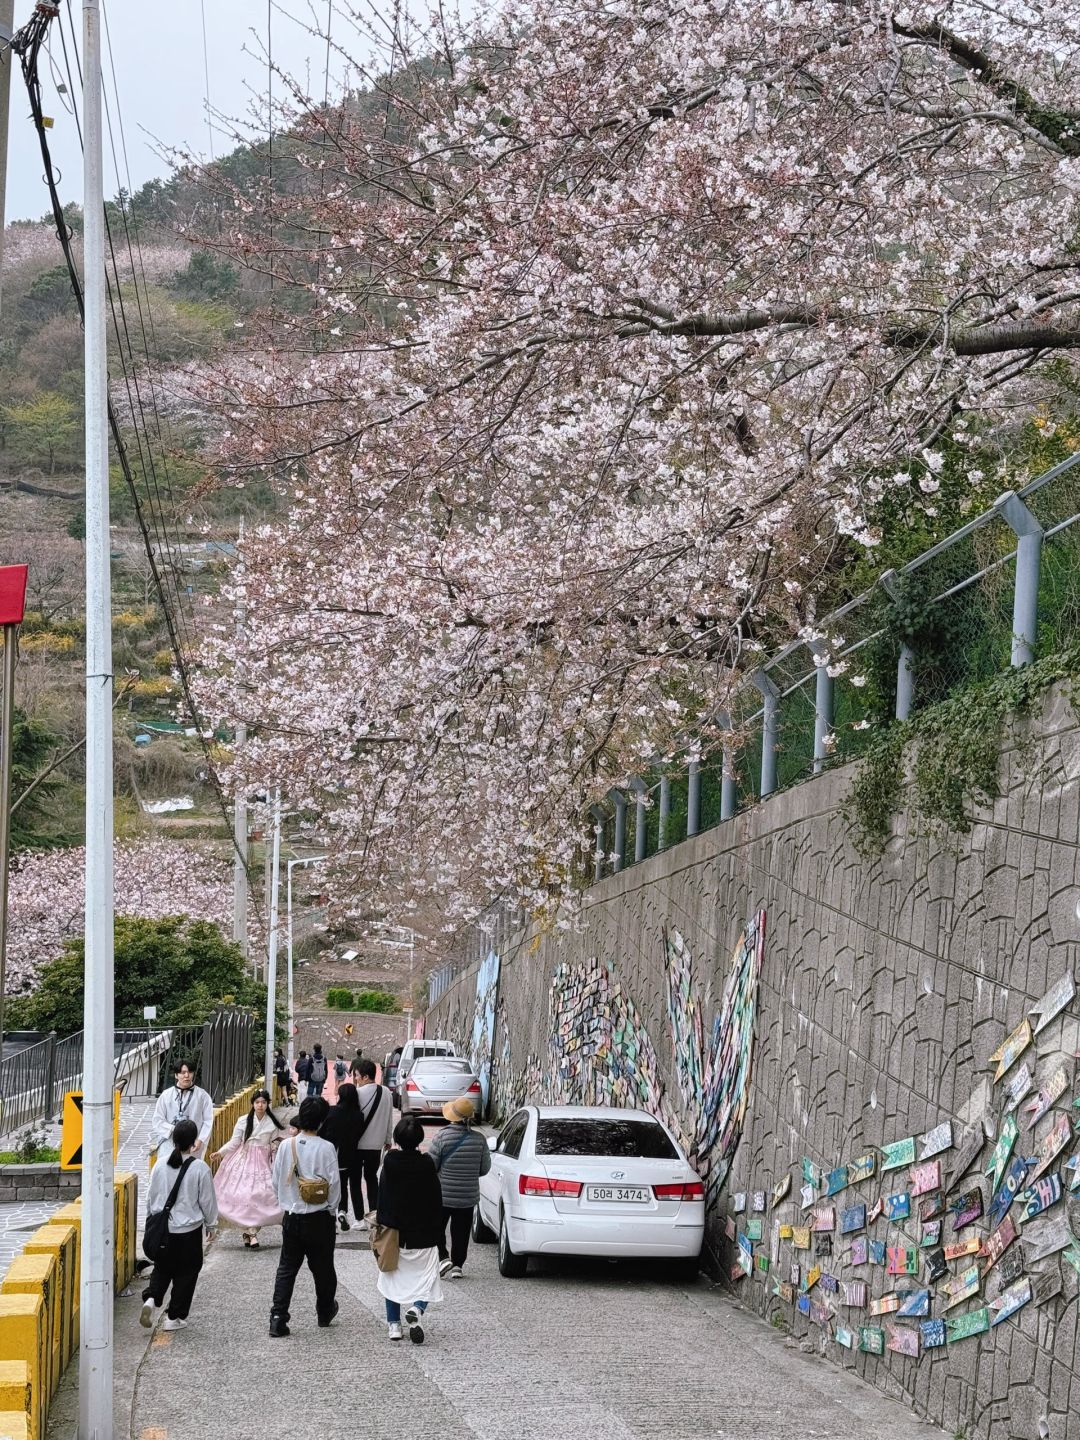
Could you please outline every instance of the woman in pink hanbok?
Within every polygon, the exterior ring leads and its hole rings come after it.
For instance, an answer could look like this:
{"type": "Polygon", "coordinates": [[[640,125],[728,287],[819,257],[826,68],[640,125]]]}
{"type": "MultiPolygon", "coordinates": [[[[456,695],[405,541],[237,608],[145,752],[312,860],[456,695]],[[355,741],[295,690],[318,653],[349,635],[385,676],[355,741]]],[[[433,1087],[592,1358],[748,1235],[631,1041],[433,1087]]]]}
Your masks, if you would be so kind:
{"type": "Polygon", "coordinates": [[[208,1159],[221,1161],[214,1180],[220,1218],[242,1229],[245,1248],[259,1249],[258,1231],[263,1226],[281,1224],[282,1212],[277,1202],[271,1176],[273,1158],[285,1130],[272,1111],[269,1091],[259,1090],[254,1094],[248,1116],[238,1119],[231,1139],[208,1159]]]}

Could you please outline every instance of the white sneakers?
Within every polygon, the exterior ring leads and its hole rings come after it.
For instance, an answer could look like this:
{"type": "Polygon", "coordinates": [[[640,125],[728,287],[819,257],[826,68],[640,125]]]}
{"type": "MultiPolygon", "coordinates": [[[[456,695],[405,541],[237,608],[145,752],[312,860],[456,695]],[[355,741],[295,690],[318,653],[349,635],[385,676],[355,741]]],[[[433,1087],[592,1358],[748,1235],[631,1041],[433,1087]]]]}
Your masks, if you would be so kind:
{"type": "Polygon", "coordinates": [[[403,1331],[400,1323],[393,1322],[388,1324],[389,1339],[392,1341],[400,1341],[403,1337],[403,1331]]]}
{"type": "Polygon", "coordinates": [[[143,1305],[140,1314],[140,1324],[145,1328],[152,1328],[156,1320],[159,1308],[151,1299],[147,1299],[143,1305]]]}
{"type": "Polygon", "coordinates": [[[439,1276],[445,1279],[454,1268],[451,1259],[447,1258],[439,1262],[439,1276]]]}
{"type": "Polygon", "coordinates": [[[463,1278],[463,1272],[460,1266],[452,1265],[451,1266],[444,1277],[451,1280],[463,1278]]]}
{"type": "Polygon", "coordinates": [[[186,1319],[173,1318],[167,1317],[162,1326],[163,1331],[175,1331],[187,1328],[188,1323],[186,1319]]]}

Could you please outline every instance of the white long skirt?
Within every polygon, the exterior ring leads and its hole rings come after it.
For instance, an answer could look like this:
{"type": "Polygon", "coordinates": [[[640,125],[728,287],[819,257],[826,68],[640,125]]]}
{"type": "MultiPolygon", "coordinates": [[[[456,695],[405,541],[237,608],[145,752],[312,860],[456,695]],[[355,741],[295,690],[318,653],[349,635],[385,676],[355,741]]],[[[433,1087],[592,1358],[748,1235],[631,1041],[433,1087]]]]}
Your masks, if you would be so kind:
{"type": "Polygon", "coordinates": [[[444,1297],[439,1272],[439,1255],[437,1247],[423,1249],[400,1249],[398,1267],[392,1271],[379,1271],[377,1289],[385,1298],[405,1306],[421,1301],[432,1303],[441,1301],[444,1297]]]}

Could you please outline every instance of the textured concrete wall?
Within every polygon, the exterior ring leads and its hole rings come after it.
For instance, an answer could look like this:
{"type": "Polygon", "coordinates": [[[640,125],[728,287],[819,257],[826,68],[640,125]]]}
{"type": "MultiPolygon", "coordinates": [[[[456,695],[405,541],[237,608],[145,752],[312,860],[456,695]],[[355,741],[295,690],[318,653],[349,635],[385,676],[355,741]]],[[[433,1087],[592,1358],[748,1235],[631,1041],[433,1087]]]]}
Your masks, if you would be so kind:
{"type": "MultiPolygon", "coordinates": [[[[1027,1269],[1037,1281],[1034,1301],[990,1332],[912,1357],[845,1350],[835,1341],[836,1326],[891,1326],[893,1317],[872,1320],[819,1290],[818,1325],[773,1291],[773,1276],[788,1280],[791,1260],[813,1261],[776,1237],[779,1223],[798,1223],[802,1157],[827,1171],[866,1150],[953,1120],[957,1142],[965,1126],[997,1134],[1004,1103],[986,1059],[1040,996],[1075,964],[1080,928],[1080,730],[1065,698],[1052,694],[1023,746],[1010,741],[1002,756],[1003,797],[966,836],[938,841],[911,815],[902,816],[885,856],[871,864],[856,856],[839,810],[851,772],[829,773],[589,890],[576,928],[523,938],[503,960],[494,1052],[495,1103],[503,1112],[526,1098],[579,1098],[558,1075],[551,983],[558,967],[609,967],[616,1007],[648,1034],[668,1108],[681,1115],[665,977],[665,934],[678,930],[694,958],[696,991],[708,1031],[742,925],[760,907],[768,914],[749,1108],[731,1173],[710,1210],[709,1247],[715,1266],[729,1284],[733,1253],[723,1229],[736,1191],[768,1190],[790,1173],[792,1194],[765,1218],[764,1252],[772,1262],[772,1277],[758,1273],[738,1286],[742,1298],[830,1357],[888,1392],[909,1397],[927,1416],[969,1440],[1038,1437],[1043,1416],[1052,1440],[1080,1440],[1080,1363],[1076,1271],[1058,1255],[1027,1269]]],[[[1071,1084],[1033,1134],[1022,1115],[1018,1154],[1029,1154],[1056,1114],[1070,1113],[1080,1041],[1080,1007],[1074,1000],[1025,1055],[1039,1082],[1065,1061],[1071,1084]]],[[[477,987],[472,973],[462,976],[429,1018],[429,1029],[464,1039],[471,1027],[477,987]]],[[[833,1258],[820,1262],[840,1281],[865,1278],[872,1297],[898,1287],[881,1267],[850,1268],[847,1240],[835,1236],[833,1258]]],[[[905,1170],[836,1196],[836,1207],[904,1188],[905,1170]]],[[[888,1228],[882,1219],[867,1230],[875,1238],[919,1244],[919,1224],[888,1228]]],[[[962,1189],[974,1187],[986,1167],[992,1138],[972,1168],[962,1189]]],[[[996,1276],[982,1296],[949,1312],[949,1318],[986,1303],[996,1276]]],[[[955,1148],[941,1156],[946,1177],[958,1158],[955,1148]]],[[[1076,1202],[1066,1197],[1050,1215],[1070,1213],[1076,1202]]]]}

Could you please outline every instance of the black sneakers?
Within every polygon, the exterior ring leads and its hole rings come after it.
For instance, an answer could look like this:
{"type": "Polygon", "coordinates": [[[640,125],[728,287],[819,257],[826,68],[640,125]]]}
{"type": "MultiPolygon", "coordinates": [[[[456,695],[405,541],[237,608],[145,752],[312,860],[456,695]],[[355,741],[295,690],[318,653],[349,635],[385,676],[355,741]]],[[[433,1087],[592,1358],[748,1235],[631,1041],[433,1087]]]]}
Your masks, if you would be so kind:
{"type": "Polygon", "coordinates": [[[333,1310],[327,1319],[319,1318],[318,1322],[319,1328],[329,1328],[339,1311],[339,1304],[336,1300],[333,1305],[333,1310]]]}
{"type": "Polygon", "coordinates": [[[272,1315],[270,1320],[269,1333],[270,1338],[288,1338],[291,1332],[285,1320],[278,1316],[272,1315]]]}

